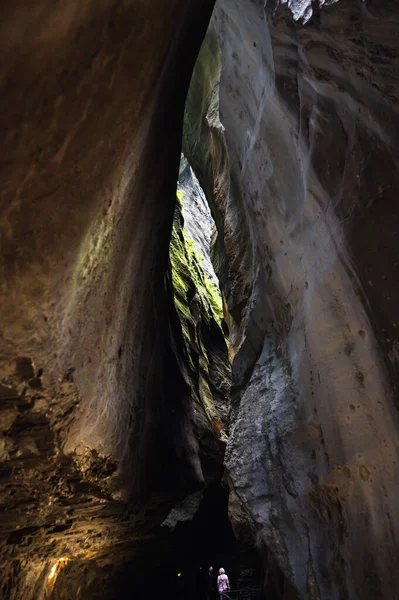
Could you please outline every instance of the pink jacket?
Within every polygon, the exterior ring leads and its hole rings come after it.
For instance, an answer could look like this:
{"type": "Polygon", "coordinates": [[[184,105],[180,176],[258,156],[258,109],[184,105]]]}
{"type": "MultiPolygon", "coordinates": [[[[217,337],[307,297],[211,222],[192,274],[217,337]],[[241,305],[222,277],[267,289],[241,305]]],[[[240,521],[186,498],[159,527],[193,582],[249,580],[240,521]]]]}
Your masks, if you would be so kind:
{"type": "Polygon", "coordinates": [[[230,588],[229,580],[226,574],[220,574],[217,579],[218,591],[221,592],[228,591],[230,588]]]}

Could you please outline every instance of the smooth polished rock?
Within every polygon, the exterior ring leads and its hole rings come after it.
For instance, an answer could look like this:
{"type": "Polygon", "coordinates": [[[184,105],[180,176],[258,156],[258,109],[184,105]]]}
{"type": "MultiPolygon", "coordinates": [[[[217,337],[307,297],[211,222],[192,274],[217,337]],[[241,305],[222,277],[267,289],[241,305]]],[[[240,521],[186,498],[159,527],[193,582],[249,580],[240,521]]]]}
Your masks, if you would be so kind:
{"type": "Polygon", "coordinates": [[[398,366],[396,354],[398,290],[396,268],[398,247],[399,215],[396,199],[398,188],[399,91],[397,34],[399,23],[397,3],[343,1],[317,11],[305,26],[294,21],[287,7],[269,7],[262,3],[218,0],[215,17],[193,78],[186,111],[185,151],[211,203],[219,232],[218,269],[231,320],[231,342],[233,349],[233,417],[225,461],[236,492],[253,517],[270,552],[301,598],[324,599],[369,599],[394,597],[399,586],[396,549],[399,536],[398,416],[397,412],[398,366]],[[211,48],[218,63],[212,71],[206,68],[211,48]]]}

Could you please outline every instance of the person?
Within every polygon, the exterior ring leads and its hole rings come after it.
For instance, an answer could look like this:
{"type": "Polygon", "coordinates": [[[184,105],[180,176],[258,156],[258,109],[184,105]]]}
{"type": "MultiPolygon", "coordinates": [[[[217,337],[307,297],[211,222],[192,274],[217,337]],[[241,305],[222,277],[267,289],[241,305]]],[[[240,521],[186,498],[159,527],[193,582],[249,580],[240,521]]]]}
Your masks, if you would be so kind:
{"type": "Polygon", "coordinates": [[[230,591],[230,585],[228,577],[225,573],[225,569],[221,568],[219,570],[219,575],[217,579],[217,585],[219,593],[220,600],[225,600],[225,596],[226,592],[230,591]]]}
{"type": "Polygon", "coordinates": [[[215,575],[213,570],[213,566],[210,566],[208,571],[207,582],[207,600],[215,600],[216,594],[216,575],[215,575]]]}

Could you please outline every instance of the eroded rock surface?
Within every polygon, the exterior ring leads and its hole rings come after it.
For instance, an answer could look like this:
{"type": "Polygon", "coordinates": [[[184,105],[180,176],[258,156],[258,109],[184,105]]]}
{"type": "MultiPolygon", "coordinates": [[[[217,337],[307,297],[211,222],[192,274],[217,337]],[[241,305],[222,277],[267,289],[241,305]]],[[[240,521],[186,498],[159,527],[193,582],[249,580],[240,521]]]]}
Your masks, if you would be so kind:
{"type": "MultiPolygon", "coordinates": [[[[202,415],[207,417],[207,430],[211,422],[216,439],[226,439],[222,430],[228,423],[230,405],[231,369],[228,361],[227,346],[222,327],[223,323],[223,305],[218,281],[210,259],[210,249],[212,230],[214,225],[202,190],[193,172],[184,159],[181,164],[174,221],[170,244],[171,277],[174,299],[184,342],[184,352],[179,352],[180,336],[175,340],[176,355],[180,356],[181,368],[191,392],[191,402],[195,411],[199,403],[201,410],[197,417],[197,424],[202,415]]],[[[204,446],[213,447],[212,438],[204,446]]],[[[206,447],[202,450],[207,453],[206,447]]]]}
{"type": "Polygon", "coordinates": [[[179,172],[178,192],[183,210],[184,222],[184,227],[189,237],[193,241],[196,251],[201,255],[201,266],[207,277],[214,285],[216,289],[215,293],[220,297],[219,282],[214,270],[211,258],[211,253],[212,237],[215,232],[215,225],[211,215],[210,209],[204,193],[192,169],[188,163],[186,158],[182,155],[179,172]]]}
{"type": "MultiPolygon", "coordinates": [[[[167,556],[168,536],[153,544],[154,527],[165,519],[189,519],[198,508],[202,490],[221,470],[222,447],[216,439],[225,418],[226,376],[223,334],[212,311],[203,316],[204,298],[190,304],[190,276],[179,291],[184,317],[179,320],[168,265],[185,94],[196,55],[212,9],[212,1],[177,0],[36,2],[4,2],[0,10],[1,170],[0,477],[1,595],[12,600],[121,598],[125,588],[120,566],[134,564],[142,570],[167,556]],[[217,331],[220,352],[210,355],[205,330],[217,331]],[[208,393],[222,419],[213,418],[208,393]]],[[[212,253],[224,296],[233,371],[232,409],[226,460],[231,491],[230,518],[248,563],[240,583],[254,582],[252,547],[257,546],[268,565],[269,588],[277,597],[327,600],[394,599],[399,588],[398,549],[398,300],[398,51],[399,11],[396,1],[306,1],[220,0],[193,77],[187,105],[184,149],[207,196],[218,230],[212,253]]],[[[194,264],[182,243],[181,255],[194,264]]]]}
{"type": "Polygon", "coordinates": [[[203,486],[204,478],[189,391],[171,348],[169,313],[174,310],[171,293],[164,288],[180,152],[182,113],[191,71],[210,16],[213,2],[138,0],[122,2],[79,0],[62,4],[50,2],[5,2],[0,8],[1,172],[0,230],[1,248],[0,418],[1,422],[1,596],[11,599],[52,597],[75,598],[111,592],[100,587],[108,572],[126,560],[125,547],[165,517],[177,499],[203,486]],[[50,577],[54,564],[62,566],[60,578],[50,577]],[[73,559],[68,563],[55,563],[64,556],[73,559]]]}
{"type": "Polygon", "coordinates": [[[398,43],[399,11],[396,3],[344,1],[316,12],[306,26],[295,22],[286,7],[270,7],[259,1],[220,0],[194,75],[187,105],[184,149],[209,199],[219,231],[216,263],[229,310],[233,364],[233,413],[226,463],[235,490],[250,512],[268,549],[301,598],[324,599],[391,598],[399,587],[397,549],[399,534],[398,490],[397,339],[397,264],[399,216],[396,198],[399,187],[398,168],[398,43]]]}

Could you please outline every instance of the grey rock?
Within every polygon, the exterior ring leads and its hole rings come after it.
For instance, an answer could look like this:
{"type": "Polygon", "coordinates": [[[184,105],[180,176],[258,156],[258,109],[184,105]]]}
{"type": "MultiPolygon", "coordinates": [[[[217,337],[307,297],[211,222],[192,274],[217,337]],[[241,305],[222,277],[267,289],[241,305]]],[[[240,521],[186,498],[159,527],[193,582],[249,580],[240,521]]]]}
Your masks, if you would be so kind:
{"type": "Polygon", "coordinates": [[[179,172],[178,190],[183,192],[182,203],[183,208],[184,226],[193,242],[197,251],[203,259],[202,267],[208,277],[214,284],[217,291],[219,287],[219,282],[214,269],[211,259],[211,241],[212,235],[215,225],[210,210],[208,202],[195,174],[185,158],[182,154],[179,172]]]}
{"type": "Polygon", "coordinates": [[[194,494],[188,495],[182,502],[175,506],[164,521],[163,520],[162,526],[167,527],[172,530],[176,527],[177,523],[191,520],[195,515],[200,505],[203,496],[203,492],[201,491],[194,494]]]}
{"type": "Polygon", "coordinates": [[[397,289],[392,260],[397,254],[398,208],[393,198],[398,188],[399,90],[397,72],[399,10],[395,4],[343,2],[324,7],[310,21],[310,3],[288,3],[296,19],[308,20],[306,26],[296,23],[283,5],[269,13],[260,1],[244,3],[234,0],[219,0],[200,62],[208,63],[210,46],[218,47],[219,66],[210,73],[203,65],[196,68],[187,105],[185,151],[207,194],[223,244],[218,247],[219,275],[231,318],[230,343],[235,354],[233,365],[233,410],[225,462],[234,488],[254,520],[269,551],[301,599],[369,599],[394,597],[399,586],[397,548],[399,536],[398,475],[397,365],[395,361],[397,289]]]}

